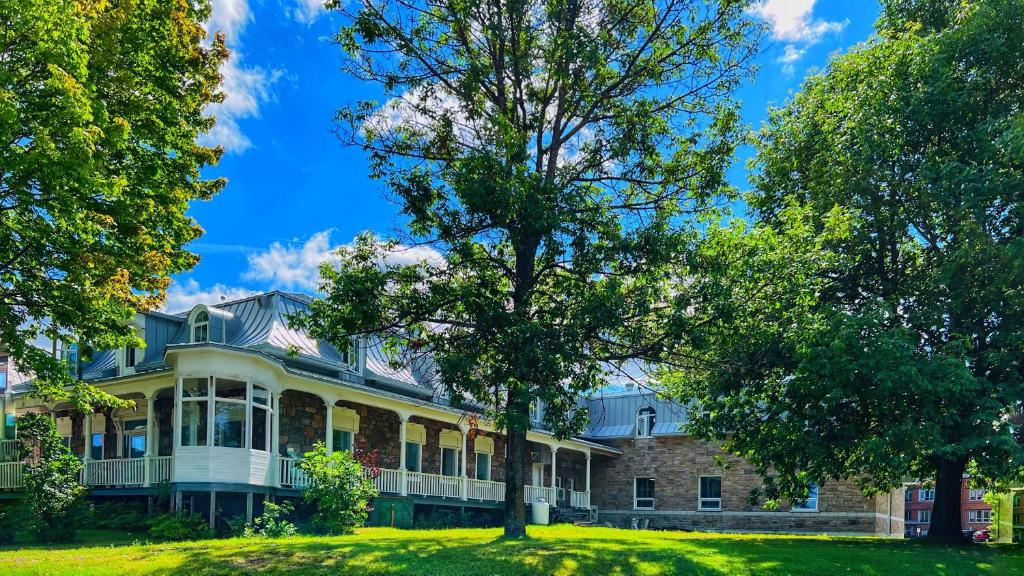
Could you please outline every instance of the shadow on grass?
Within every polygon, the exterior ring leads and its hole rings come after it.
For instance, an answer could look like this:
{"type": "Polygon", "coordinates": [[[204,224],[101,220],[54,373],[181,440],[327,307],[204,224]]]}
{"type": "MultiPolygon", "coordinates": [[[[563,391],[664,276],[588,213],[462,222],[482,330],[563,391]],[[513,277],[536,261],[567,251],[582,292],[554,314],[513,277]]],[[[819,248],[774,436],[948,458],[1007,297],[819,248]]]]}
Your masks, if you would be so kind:
{"type": "MultiPolygon", "coordinates": [[[[885,575],[980,574],[1007,575],[1024,574],[1024,550],[1017,548],[993,549],[986,547],[945,548],[911,542],[858,540],[756,539],[702,538],[686,539],[653,537],[640,541],[631,538],[589,537],[584,529],[569,542],[550,537],[510,541],[490,538],[470,538],[463,540],[430,535],[363,538],[359,536],[321,540],[304,539],[264,541],[237,540],[238,545],[205,546],[198,544],[176,550],[179,562],[175,566],[146,572],[152,574],[235,574],[239,573],[304,574],[422,574],[426,575],[551,574],[621,575],[674,574],[717,575],[750,574],[869,574],[885,575]]],[[[148,554],[160,555],[160,547],[138,549],[132,556],[143,562],[148,554]]]]}

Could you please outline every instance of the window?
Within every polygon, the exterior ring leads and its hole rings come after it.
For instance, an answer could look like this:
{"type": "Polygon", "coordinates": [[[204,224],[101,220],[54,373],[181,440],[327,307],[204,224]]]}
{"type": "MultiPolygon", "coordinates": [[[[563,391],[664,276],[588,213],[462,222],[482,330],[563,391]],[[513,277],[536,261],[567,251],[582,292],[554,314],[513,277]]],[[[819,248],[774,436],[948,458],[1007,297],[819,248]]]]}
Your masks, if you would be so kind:
{"type": "Polygon", "coordinates": [[[913,498],[913,491],[908,489],[906,490],[905,491],[905,502],[912,502],[913,498]]]}
{"type": "Polygon", "coordinates": [[[935,489],[920,489],[919,492],[919,501],[921,502],[934,501],[935,495],[935,489]]]}
{"type": "Polygon", "coordinates": [[[130,345],[125,347],[124,354],[124,363],[125,367],[134,367],[136,364],[136,348],[130,345]]]}
{"type": "Polygon", "coordinates": [[[698,508],[701,510],[721,510],[722,506],[721,485],[721,476],[701,476],[699,479],[699,502],[698,508]]]}
{"type": "Polygon", "coordinates": [[[203,310],[195,315],[192,324],[192,343],[207,342],[209,339],[209,315],[207,311],[203,310]]]}
{"type": "Polygon", "coordinates": [[[453,448],[448,448],[446,447],[441,449],[441,475],[446,476],[459,476],[459,463],[458,459],[459,451],[453,448]]]}
{"type": "Polygon", "coordinates": [[[270,427],[271,411],[269,407],[270,399],[269,392],[264,388],[257,385],[252,385],[252,426],[250,447],[254,450],[265,451],[269,450],[270,437],[269,435],[270,427]]]}
{"type": "Polygon", "coordinates": [[[337,428],[333,428],[333,434],[332,447],[334,451],[346,451],[351,452],[352,448],[353,440],[351,431],[337,428]]]}
{"type": "Polygon", "coordinates": [[[637,414],[636,429],[636,437],[651,437],[652,435],[656,419],[656,413],[653,407],[647,406],[639,410],[637,414]]]}
{"type": "Polygon", "coordinates": [[[530,420],[533,422],[541,422],[543,415],[542,408],[542,404],[541,400],[537,399],[530,404],[529,413],[530,420]]]}
{"type": "Polygon", "coordinates": [[[79,357],[77,344],[73,343],[67,345],[61,352],[61,358],[67,365],[67,369],[71,375],[77,377],[78,375],[78,367],[79,357]]]}
{"type": "Polygon", "coordinates": [[[969,492],[969,501],[982,501],[985,494],[985,490],[981,489],[971,489],[969,492]]]}
{"type": "Polygon", "coordinates": [[[94,460],[102,460],[104,457],[104,433],[93,433],[90,446],[90,457],[94,460]]]}
{"type": "Polygon", "coordinates": [[[347,344],[349,344],[341,351],[341,359],[342,363],[353,367],[356,363],[358,358],[356,343],[355,339],[350,339],[347,344]]]}
{"type": "Polygon", "coordinates": [[[207,446],[209,378],[184,378],[182,384],[181,413],[181,446],[207,446]]]}
{"type": "Polygon", "coordinates": [[[416,442],[406,442],[405,451],[406,449],[406,467],[407,471],[416,472],[421,472],[421,457],[422,453],[421,444],[416,442]]]}
{"type": "Polygon", "coordinates": [[[634,509],[654,509],[655,503],[655,478],[634,478],[634,509]]]}
{"type": "Polygon", "coordinates": [[[932,510],[918,510],[918,523],[930,523],[930,521],[932,510]]]}
{"type": "Polygon", "coordinates": [[[215,378],[214,436],[214,446],[240,448],[244,447],[246,416],[246,383],[229,379],[215,378]]]}
{"type": "Polygon", "coordinates": [[[16,415],[10,413],[5,415],[4,419],[5,431],[6,439],[11,440],[16,439],[16,415]]]}
{"type": "Polygon", "coordinates": [[[476,452],[475,469],[475,477],[479,480],[490,480],[490,469],[491,455],[486,453],[476,452]]]}
{"type": "Polygon", "coordinates": [[[818,498],[819,488],[817,484],[812,483],[808,489],[808,497],[803,503],[795,503],[792,510],[805,511],[816,511],[818,508],[818,498]]]}
{"type": "Polygon", "coordinates": [[[990,523],[992,518],[991,514],[991,510],[968,510],[968,523],[990,523]]]}
{"type": "Polygon", "coordinates": [[[123,422],[123,435],[122,458],[140,458],[145,456],[146,446],[146,420],[134,420],[123,422]]]}
{"type": "Polygon", "coordinates": [[[908,522],[913,522],[912,514],[912,510],[905,510],[905,521],[908,522]]]}

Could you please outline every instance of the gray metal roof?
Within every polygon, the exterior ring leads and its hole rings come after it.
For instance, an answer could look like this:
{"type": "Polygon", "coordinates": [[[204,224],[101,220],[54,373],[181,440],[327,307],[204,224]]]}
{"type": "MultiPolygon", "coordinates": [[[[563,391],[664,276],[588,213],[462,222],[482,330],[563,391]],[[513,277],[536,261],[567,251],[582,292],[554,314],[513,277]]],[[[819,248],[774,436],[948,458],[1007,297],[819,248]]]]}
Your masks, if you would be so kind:
{"type": "Polygon", "coordinates": [[[594,439],[609,439],[631,437],[635,436],[637,415],[640,409],[648,406],[654,408],[656,417],[652,435],[658,436],[683,434],[682,426],[686,423],[687,407],[680,403],[662,398],[651,390],[637,387],[610,386],[597,392],[590,398],[582,402],[589,410],[590,422],[583,436],[594,439]]]}

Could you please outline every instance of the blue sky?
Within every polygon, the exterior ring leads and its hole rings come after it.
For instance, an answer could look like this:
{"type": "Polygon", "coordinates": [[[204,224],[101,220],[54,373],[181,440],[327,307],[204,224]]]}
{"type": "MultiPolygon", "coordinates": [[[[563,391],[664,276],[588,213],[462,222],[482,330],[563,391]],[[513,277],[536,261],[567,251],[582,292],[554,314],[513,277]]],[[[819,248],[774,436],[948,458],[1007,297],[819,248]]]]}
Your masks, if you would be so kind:
{"type": "MultiPolygon", "coordinates": [[[[195,269],[174,279],[166,307],[169,311],[181,311],[197,303],[236,298],[257,291],[275,288],[310,292],[316,284],[316,267],[336,247],[351,241],[354,235],[368,229],[386,237],[396,224],[397,207],[383,197],[381,185],[368,178],[365,157],[359,149],[343,146],[330,131],[333,111],[341,105],[367,98],[381,98],[376,89],[340,72],[341,52],[329,39],[341,22],[337,15],[324,11],[317,0],[213,0],[214,12],[208,27],[225,32],[232,55],[224,70],[226,101],[215,110],[219,126],[205,139],[225,146],[227,152],[219,165],[208,170],[206,175],[227,177],[227,188],[212,200],[195,204],[189,212],[207,231],[191,248],[203,258],[195,269]]],[[[829,56],[869,37],[879,9],[873,0],[763,0],[754,4],[751,14],[768,22],[770,35],[757,62],[760,67],[759,75],[739,91],[745,122],[757,127],[763,120],[770,105],[780,105],[798,89],[805,74],[826,64],[829,56]]],[[[731,180],[740,187],[748,186],[742,158],[731,172],[731,180]]]]}

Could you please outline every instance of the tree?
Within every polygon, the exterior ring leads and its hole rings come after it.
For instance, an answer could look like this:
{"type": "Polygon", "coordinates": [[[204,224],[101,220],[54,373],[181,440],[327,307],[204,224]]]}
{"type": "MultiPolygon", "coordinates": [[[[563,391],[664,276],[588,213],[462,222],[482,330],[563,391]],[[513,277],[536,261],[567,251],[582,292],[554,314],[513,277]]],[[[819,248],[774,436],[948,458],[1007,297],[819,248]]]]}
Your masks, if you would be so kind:
{"type": "Polygon", "coordinates": [[[44,542],[63,542],[72,540],[76,536],[80,518],[85,515],[82,506],[87,489],[78,481],[83,465],[63,444],[52,415],[47,414],[29,413],[16,418],[21,445],[20,456],[26,463],[24,475],[25,495],[25,505],[30,511],[30,525],[37,539],[44,542]]]}
{"type": "Polygon", "coordinates": [[[338,134],[367,151],[373,176],[384,181],[406,217],[405,233],[384,242],[365,234],[341,254],[341,266],[321,268],[324,298],[293,320],[316,336],[338,343],[360,334],[381,335],[397,361],[415,362],[427,354],[449,397],[483,407],[508,436],[505,535],[524,537],[523,479],[531,403],[543,402],[545,426],[561,438],[579,432],[587,416],[576,408],[578,399],[628,363],[657,360],[684,326],[672,322],[670,263],[682,258],[696,234],[695,219],[727,191],[723,173],[731,161],[740,127],[732,93],[745,74],[760,29],[743,14],[744,1],[521,0],[482,2],[391,2],[333,3],[350,21],[336,38],[350,56],[346,67],[356,77],[378,84],[389,99],[381,108],[368,101],[339,111],[338,134]],[[405,265],[394,254],[404,246],[433,247],[440,257],[405,265]]]}
{"type": "Polygon", "coordinates": [[[127,323],[135,311],[154,308],[162,302],[171,274],[191,269],[198,257],[183,248],[202,231],[185,212],[192,200],[209,198],[223,186],[223,180],[202,178],[199,170],[217,163],[222,150],[197,145],[195,138],[212,127],[214,119],[203,112],[208,105],[221,99],[219,68],[227,53],[220,36],[209,42],[201,24],[211,11],[206,0],[146,0],[81,2],[69,0],[0,0],[0,239],[0,338],[17,364],[33,374],[36,393],[54,400],[69,400],[80,408],[114,404],[117,400],[71,378],[67,364],[33,345],[40,337],[112,347],[139,344],[127,323]]]}
{"type": "Polygon", "coordinates": [[[876,36],[831,62],[826,71],[807,80],[802,89],[783,109],[774,111],[758,139],[756,189],[748,200],[759,225],[757,234],[732,240],[709,261],[721,263],[748,254],[739,263],[718,266],[723,278],[704,287],[706,302],[694,308],[709,337],[691,349],[696,367],[673,375],[676,394],[698,400],[706,410],[693,427],[704,437],[726,437],[726,447],[752,461],[767,478],[762,494],[770,499],[805,496],[807,482],[852,477],[868,492],[892,489],[906,478],[934,480],[936,492],[929,535],[946,540],[960,540],[960,482],[965,471],[992,487],[1024,478],[1024,441],[1019,426],[1024,390],[1024,95],[1024,1],[990,0],[975,2],[900,2],[887,5],[876,36]],[[797,238],[815,258],[801,258],[770,240],[779,237],[797,238]],[[899,13],[900,7],[928,17],[927,26],[899,13]]]}
{"type": "Polygon", "coordinates": [[[339,535],[350,534],[355,528],[364,524],[368,516],[371,500],[377,497],[378,492],[359,461],[347,451],[327,453],[324,443],[318,442],[310,452],[305,453],[298,463],[298,467],[307,477],[309,485],[303,494],[304,500],[315,505],[317,510],[313,520],[316,528],[324,533],[339,535]]]}

